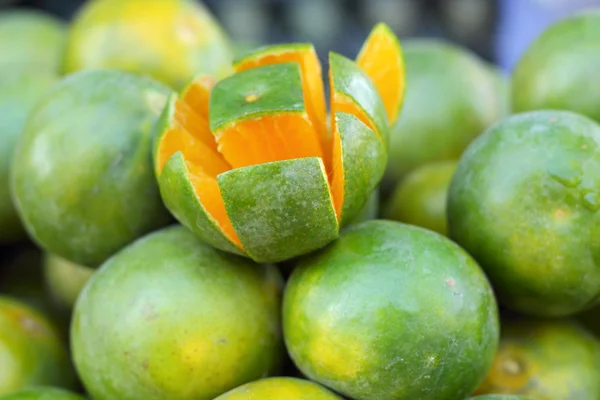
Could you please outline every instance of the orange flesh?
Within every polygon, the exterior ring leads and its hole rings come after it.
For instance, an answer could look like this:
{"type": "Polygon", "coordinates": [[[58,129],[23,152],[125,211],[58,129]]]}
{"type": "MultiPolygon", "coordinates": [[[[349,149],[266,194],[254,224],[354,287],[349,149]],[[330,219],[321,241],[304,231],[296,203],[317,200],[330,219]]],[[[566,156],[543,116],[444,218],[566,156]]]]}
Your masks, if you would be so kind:
{"type": "Polygon", "coordinates": [[[174,118],[175,122],[184,128],[189,133],[206,146],[216,152],[217,150],[217,144],[210,130],[208,119],[196,113],[187,103],[177,100],[176,102],[174,118]]]}
{"type": "Polygon", "coordinates": [[[379,31],[370,36],[367,40],[357,59],[357,63],[369,76],[373,81],[382,99],[385,106],[390,124],[393,124],[397,118],[404,93],[404,67],[399,47],[395,39],[384,31],[379,31]]]}
{"type": "MultiPolygon", "coordinates": [[[[229,219],[220,191],[217,179],[218,175],[231,169],[274,161],[317,156],[325,159],[321,140],[322,136],[317,133],[308,113],[285,113],[240,121],[222,129],[214,134],[210,131],[208,119],[208,103],[210,96],[210,89],[194,82],[182,96],[182,100],[176,100],[171,125],[161,140],[158,156],[158,167],[159,173],[174,153],[181,151],[185,160],[189,178],[201,203],[206,211],[228,239],[243,251],[243,247],[229,219]]],[[[323,118],[323,130],[325,126],[323,118]]]]}
{"type": "Polygon", "coordinates": [[[197,114],[185,103],[181,101],[176,101],[173,121],[171,126],[161,140],[158,155],[158,170],[161,171],[172,155],[179,151],[183,154],[188,172],[188,176],[201,203],[223,233],[229,240],[241,249],[244,249],[227,215],[225,207],[219,188],[217,179],[218,175],[231,169],[231,167],[217,150],[217,146],[213,136],[209,129],[206,119],[197,114]]]}
{"type": "Polygon", "coordinates": [[[341,111],[345,111],[347,107],[344,107],[343,104],[336,101],[340,96],[336,96],[334,88],[332,71],[330,67],[328,74],[330,94],[330,126],[332,137],[331,158],[330,185],[335,211],[339,223],[341,219],[341,213],[344,200],[344,180],[343,161],[341,145],[341,138],[337,127],[336,118],[336,112],[341,111]]]}
{"type": "Polygon", "coordinates": [[[210,92],[212,88],[216,83],[212,77],[208,76],[203,76],[196,79],[187,89],[183,95],[183,101],[189,105],[194,111],[208,121],[209,109],[210,92]]]}
{"type": "MultiPolygon", "coordinates": [[[[190,180],[199,198],[201,203],[210,215],[217,223],[226,237],[230,239],[239,249],[244,249],[235,231],[227,214],[224,202],[221,195],[216,175],[210,174],[205,170],[206,161],[200,166],[196,163],[188,161],[186,163],[189,173],[190,180]]],[[[226,170],[225,170],[218,173],[226,172],[226,170]]]]}
{"type": "Polygon", "coordinates": [[[372,119],[369,118],[362,108],[356,105],[352,99],[344,94],[332,92],[334,94],[331,101],[332,109],[333,110],[335,104],[335,112],[342,112],[354,115],[363,123],[380,136],[380,133],[372,119]]]}
{"type": "Polygon", "coordinates": [[[330,123],[332,135],[332,146],[331,153],[332,167],[330,177],[330,183],[336,214],[339,222],[341,215],[342,209],[344,202],[344,179],[343,158],[341,142],[341,137],[338,130],[335,116],[337,112],[342,112],[353,115],[357,118],[378,135],[381,135],[374,123],[360,107],[349,97],[334,90],[332,72],[330,68],[329,73],[331,117],[330,123]]]}
{"type": "MultiPolygon", "coordinates": [[[[316,53],[313,48],[307,49],[303,49],[286,51],[275,54],[267,54],[252,59],[244,60],[240,63],[234,66],[236,72],[244,71],[249,69],[273,64],[291,62],[297,62],[300,66],[301,70],[304,99],[306,110],[314,128],[317,133],[323,154],[330,154],[330,140],[326,125],[326,108],[321,66],[316,53]]],[[[325,165],[327,170],[330,163],[328,159],[323,159],[325,165]]]]}
{"type": "Polygon", "coordinates": [[[316,156],[323,158],[323,154],[316,134],[310,122],[305,115],[298,113],[288,113],[256,119],[242,121],[223,129],[217,138],[219,151],[233,168],[237,168],[275,161],[316,156]]]}

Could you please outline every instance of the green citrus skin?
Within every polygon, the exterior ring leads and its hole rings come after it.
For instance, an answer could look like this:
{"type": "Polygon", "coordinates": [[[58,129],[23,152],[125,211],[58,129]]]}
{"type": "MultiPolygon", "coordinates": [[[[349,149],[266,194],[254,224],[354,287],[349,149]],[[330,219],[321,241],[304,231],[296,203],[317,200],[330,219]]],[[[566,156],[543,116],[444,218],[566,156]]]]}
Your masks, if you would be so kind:
{"type": "MultiPolygon", "coordinates": [[[[346,225],[361,213],[384,173],[387,158],[385,145],[386,115],[384,106],[369,78],[351,61],[337,54],[330,54],[330,62],[335,92],[350,98],[355,107],[348,109],[373,120],[375,128],[382,124],[377,134],[356,116],[346,112],[336,112],[334,117],[340,140],[340,151],[333,162],[342,167],[343,179],[339,179],[344,198],[337,216],[324,160],[317,155],[306,154],[302,157],[283,159],[274,154],[269,162],[241,166],[219,173],[216,178],[227,215],[241,245],[224,234],[217,222],[201,202],[190,178],[191,173],[184,149],[169,150],[168,161],[163,162],[163,146],[176,117],[178,102],[176,95],[171,96],[155,128],[157,133],[154,150],[155,171],[164,203],[178,221],[207,243],[221,250],[248,257],[257,262],[281,262],[324,247],[338,236],[340,227],[346,225]]],[[[302,84],[301,69],[297,63],[276,63],[239,72],[217,83],[210,95],[209,118],[211,133],[218,138],[229,126],[253,119],[274,117],[292,118],[299,116],[308,118],[302,84]]],[[[285,133],[264,131],[264,135],[281,135],[285,133]]]]}
{"type": "MultiPolygon", "coordinates": [[[[25,237],[25,232],[22,226],[15,208],[11,199],[9,179],[9,171],[15,145],[23,129],[27,116],[38,100],[58,79],[56,73],[41,67],[26,66],[13,64],[0,66],[0,127],[0,243],[11,243],[25,237]]],[[[0,38],[2,34],[2,17],[0,17],[0,38]]],[[[4,55],[0,52],[0,58],[4,55]]]]}
{"type": "Polygon", "coordinates": [[[44,257],[44,261],[43,265],[45,281],[50,295],[60,308],[71,310],[73,307],[79,294],[87,282],[91,277],[95,270],[78,264],[73,263],[58,256],[47,253],[44,257]]]}
{"type": "Polygon", "coordinates": [[[458,161],[443,161],[423,165],[410,172],[396,187],[391,198],[386,205],[385,218],[423,227],[447,236],[446,206],[448,189],[458,161]]]}
{"type": "Polygon", "coordinates": [[[563,19],[552,25],[534,41],[524,54],[515,69],[511,78],[513,110],[519,112],[542,109],[555,109],[570,110],[600,121],[600,76],[594,72],[600,64],[600,11],[589,11],[563,19]]]}
{"type": "Polygon", "coordinates": [[[68,357],[67,350],[61,341],[56,330],[45,317],[24,304],[8,297],[0,296],[0,372],[0,395],[6,394],[31,385],[49,385],[69,388],[73,388],[76,383],[75,375],[68,357]]]}
{"type": "Polygon", "coordinates": [[[406,93],[402,112],[391,132],[389,161],[385,179],[386,186],[393,185],[409,171],[425,163],[436,161],[457,159],[471,141],[481,133],[491,124],[501,117],[504,107],[502,95],[498,88],[498,77],[484,62],[466,50],[451,44],[432,40],[415,39],[403,41],[403,52],[406,64],[407,82],[406,93]]]}
{"type": "Polygon", "coordinates": [[[59,72],[63,57],[67,33],[65,23],[47,14],[41,12],[30,10],[7,11],[3,10],[0,16],[0,65],[10,65],[16,69],[26,66],[34,66],[44,68],[55,73],[59,72]]]}
{"type": "Polygon", "coordinates": [[[450,237],[473,255],[491,279],[500,302],[516,311],[539,316],[563,316],[573,314],[594,304],[600,295],[600,270],[596,267],[600,256],[600,244],[596,239],[600,233],[600,217],[597,211],[600,206],[600,126],[588,118],[567,111],[538,111],[511,116],[490,129],[473,143],[461,158],[451,184],[448,196],[448,216],[450,237]]]}
{"type": "Polygon", "coordinates": [[[380,192],[379,187],[373,191],[371,195],[361,210],[357,214],[356,216],[347,222],[347,226],[366,221],[375,219],[379,216],[380,192]]]}
{"type": "Polygon", "coordinates": [[[230,72],[233,52],[228,38],[216,20],[202,3],[192,0],[94,0],[86,3],[74,18],[69,35],[63,72],[68,73],[85,69],[117,69],[150,76],[179,90],[191,81],[196,75],[201,73],[220,78],[230,72]]]}
{"type": "Polygon", "coordinates": [[[469,398],[465,400],[535,400],[529,397],[517,395],[506,395],[493,394],[489,395],[482,395],[469,398]]]}
{"type": "Polygon", "coordinates": [[[307,380],[288,377],[274,377],[260,380],[249,383],[234,389],[218,397],[214,400],[279,400],[283,399],[288,400],[342,400],[342,398],[318,384],[307,380]]]}
{"type": "Polygon", "coordinates": [[[356,400],[459,399],[471,394],[484,377],[492,361],[498,345],[499,327],[497,306],[490,286],[481,270],[469,255],[445,237],[430,231],[392,221],[369,221],[349,227],[337,240],[323,250],[301,260],[287,283],[283,307],[283,325],[285,341],[292,359],[305,376],[356,400]]]}
{"type": "Polygon", "coordinates": [[[4,396],[0,396],[0,400],[84,400],[85,398],[77,394],[60,389],[51,387],[45,387],[41,386],[21,390],[4,396]]]}
{"type": "Polygon", "coordinates": [[[476,392],[480,394],[492,393],[517,394],[540,400],[597,400],[600,396],[600,342],[590,333],[579,326],[567,321],[517,321],[503,324],[500,347],[494,363],[481,387],[476,392]]]}
{"type": "Polygon", "coordinates": [[[168,223],[170,218],[162,203],[154,177],[151,158],[151,129],[162,109],[170,90],[152,80],[123,72],[98,70],[78,73],[65,78],[44,96],[32,111],[16,148],[11,173],[12,192],[20,216],[30,236],[45,250],[77,263],[95,268],[116,251],[145,233],[168,223]]]}
{"type": "Polygon", "coordinates": [[[245,258],[220,252],[202,242],[184,227],[174,226],[158,231],[138,240],[112,257],[95,273],[78,298],[71,329],[73,355],[77,370],[90,395],[97,400],[173,400],[209,400],[241,384],[258,379],[276,371],[283,352],[279,316],[282,279],[275,266],[260,266],[245,258]]]}

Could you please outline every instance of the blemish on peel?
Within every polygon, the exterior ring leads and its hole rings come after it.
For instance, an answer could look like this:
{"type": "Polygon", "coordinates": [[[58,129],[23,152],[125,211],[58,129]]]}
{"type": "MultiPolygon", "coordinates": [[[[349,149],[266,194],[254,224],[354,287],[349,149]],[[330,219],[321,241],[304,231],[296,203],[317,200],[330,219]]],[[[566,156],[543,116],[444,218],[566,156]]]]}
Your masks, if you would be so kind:
{"type": "Polygon", "coordinates": [[[553,215],[555,220],[560,221],[564,220],[566,218],[567,214],[568,213],[564,210],[560,208],[559,208],[555,210],[553,215]]]}
{"type": "Polygon", "coordinates": [[[251,103],[257,101],[259,98],[260,97],[256,94],[248,94],[250,95],[246,95],[244,99],[245,99],[246,102],[251,103]]]}

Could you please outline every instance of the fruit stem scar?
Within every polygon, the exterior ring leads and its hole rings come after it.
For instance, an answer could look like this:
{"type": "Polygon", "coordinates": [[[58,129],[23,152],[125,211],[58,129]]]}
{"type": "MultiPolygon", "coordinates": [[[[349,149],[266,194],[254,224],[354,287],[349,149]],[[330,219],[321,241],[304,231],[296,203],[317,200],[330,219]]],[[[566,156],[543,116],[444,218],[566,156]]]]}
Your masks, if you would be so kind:
{"type": "Polygon", "coordinates": [[[245,101],[250,103],[255,101],[258,100],[259,96],[256,94],[250,94],[245,96],[245,101]]]}

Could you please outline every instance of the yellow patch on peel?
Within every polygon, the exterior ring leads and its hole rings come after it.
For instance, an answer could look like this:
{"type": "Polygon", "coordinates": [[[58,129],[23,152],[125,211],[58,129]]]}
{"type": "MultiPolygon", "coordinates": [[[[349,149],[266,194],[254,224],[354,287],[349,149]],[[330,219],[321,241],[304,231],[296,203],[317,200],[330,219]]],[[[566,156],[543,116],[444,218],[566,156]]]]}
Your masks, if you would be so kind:
{"type": "Polygon", "coordinates": [[[356,379],[360,377],[365,369],[367,360],[370,352],[363,342],[337,328],[330,313],[320,319],[320,321],[312,340],[308,343],[307,356],[310,363],[316,370],[332,379],[347,380],[356,379]]]}

